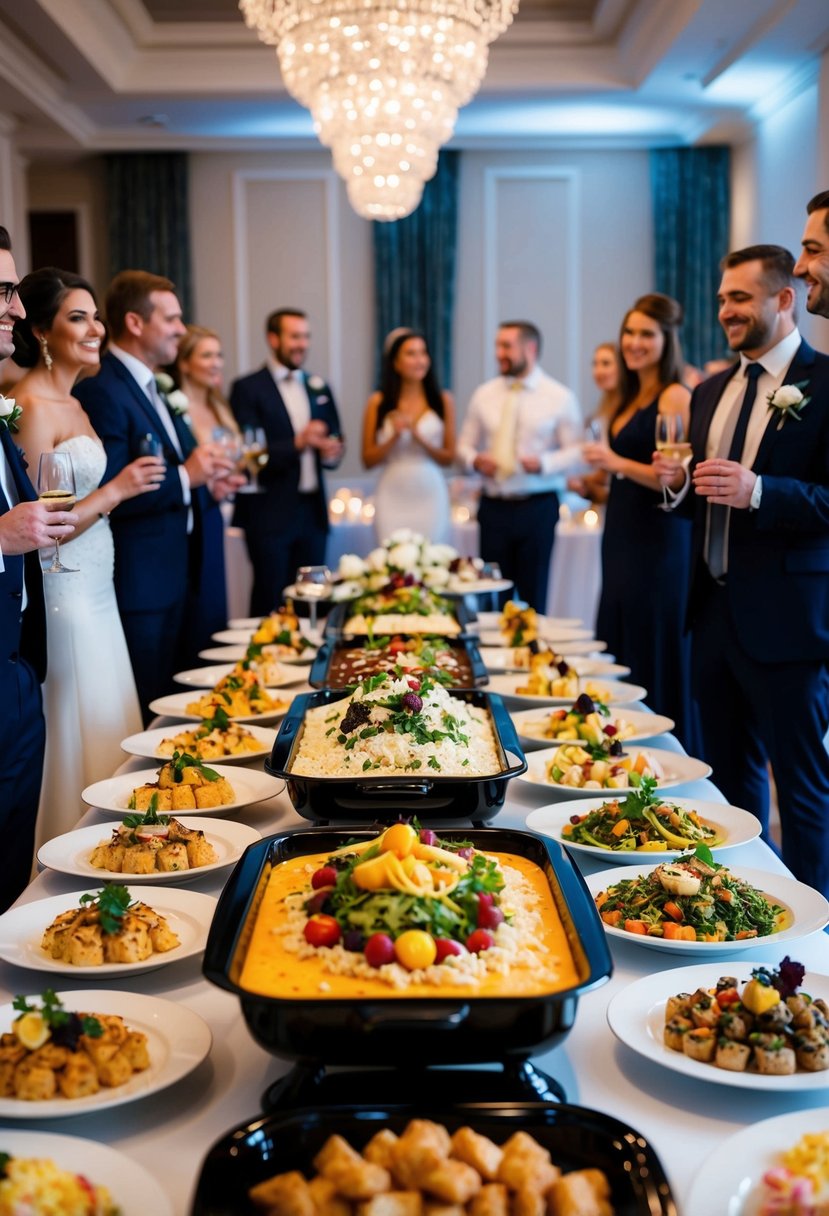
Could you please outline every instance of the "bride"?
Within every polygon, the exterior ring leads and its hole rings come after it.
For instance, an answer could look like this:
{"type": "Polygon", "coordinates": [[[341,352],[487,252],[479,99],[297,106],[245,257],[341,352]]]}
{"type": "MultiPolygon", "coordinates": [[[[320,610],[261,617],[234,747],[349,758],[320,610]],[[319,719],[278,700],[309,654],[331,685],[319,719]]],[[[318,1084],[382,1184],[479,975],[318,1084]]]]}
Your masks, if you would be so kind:
{"type": "Polygon", "coordinates": [[[27,315],[14,323],[15,363],[29,370],[15,387],[15,400],[22,410],[17,438],[28,461],[29,475],[36,486],[39,457],[43,452],[69,452],[75,472],[79,523],[72,539],[61,547],[61,558],[76,573],[43,575],[47,620],[47,676],[43,692],[46,723],[46,753],[37,829],[37,845],[74,827],[79,815],[79,795],[86,785],[109,776],[123,758],[118,744],[125,736],[142,730],[142,719],[113,587],[113,544],[107,514],[122,501],[156,488],[164,475],[164,462],[150,456],[136,459],[111,480],[100,486],[106,465],[105,451],[82,407],[70,393],[78,375],[97,372],[104,329],[91,286],[79,276],[48,267],[24,277],[18,291],[27,315]]]}
{"type": "Polygon", "coordinates": [[[380,543],[399,527],[414,527],[435,543],[449,541],[450,520],[448,487],[440,466],[451,466],[455,452],[455,416],[452,395],[439,389],[425,338],[414,330],[405,328],[392,331],[385,340],[380,392],[373,393],[367,403],[364,416],[362,458],[367,469],[383,463],[384,467],[375,492],[375,529],[380,543]]]}

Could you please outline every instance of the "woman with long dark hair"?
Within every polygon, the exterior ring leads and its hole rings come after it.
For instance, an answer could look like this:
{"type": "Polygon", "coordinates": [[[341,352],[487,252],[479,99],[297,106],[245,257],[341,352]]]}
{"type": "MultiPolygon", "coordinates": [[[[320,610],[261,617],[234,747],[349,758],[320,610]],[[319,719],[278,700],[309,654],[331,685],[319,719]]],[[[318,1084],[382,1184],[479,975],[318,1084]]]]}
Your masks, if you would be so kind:
{"type": "Polygon", "coordinates": [[[683,632],[690,560],[690,522],[660,509],[662,487],[651,465],[658,414],[677,415],[687,437],[690,393],[681,381],[683,364],[679,335],[682,319],[682,305],[666,295],[651,293],[640,297],[624,317],[620,333],[621,373],[621,400],[609,420],[607,441],[586,443],[584,457],[593,468],[605,470],[611,477],[602,544],[602,590],[595,630],[614,654],[631,668],[631,679],[647,687],[649,707],[674,719],[678,736],[690,752],[697,743],[696,714],[690,694],[689,643],[683,632]]]}
{"type": "Polygon", "coordinates": [[[114,551],[107,514],[122,502],[157,488],[164,475],[163,461],[139,455],[115,477],[102,484],[107,462],[105,450],[72,389],[80,375],[97,373],[104,330],[91,286],[79,276],[53,268],[44,268],[24,277],[18,291],[27,315],[14,323],[14,361],[28,370],[16,386],[15,397],[21,408],[18,437],[28,461],[29,475],[36,486],[41,453],[68,452],[73,466],[80,522],[71,540],[64,543],[60,553],[71,573],[44,576],[48,662],[44,694],[46,741],[44,774],[37,830],[38,844],[73,827],[77,819],[76,794],[88,784],[110,775],[123,758],[119,745],[122,738],[141,729],[141,714],[113,586],[114,551]]]}
{"type": "Polygon", "coordinates": [[[446,542],[449,536],[450,510],[448,489],[441,467],[450,466],[455,456],[455,414],[452,396],[439,388],[424,335],[406,328],[392,331],[385,340],[380,390],[369,398],[364,415],[362,457],[367,469],[383,463],[383,470],[375,492],[375,528],[379,542],[401,527],[414,528],[435,542],[446,542]]]}

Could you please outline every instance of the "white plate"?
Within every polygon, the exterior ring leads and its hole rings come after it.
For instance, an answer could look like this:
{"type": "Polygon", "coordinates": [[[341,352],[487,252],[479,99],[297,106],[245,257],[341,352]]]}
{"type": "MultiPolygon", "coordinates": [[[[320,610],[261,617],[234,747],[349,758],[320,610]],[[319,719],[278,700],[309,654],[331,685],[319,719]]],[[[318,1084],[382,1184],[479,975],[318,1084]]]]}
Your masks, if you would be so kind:
{"type": "MultiPolygon", "coordinates": [[[[620,717],[635,727],[635,733],[622,741],[626,745],[644,739],[652,738],[671,731],[676,724],[670,718],[645,711],[624,708],[613,712],[607,722],[611,722],[620,717]]],[[[543,733],[550,716],[550,710],[527,709],[512,712],[510,715],[522,742],[535,744],[540,742],[549,747],[561,746],[564,741],[547,738],[543,733]]]]}
{"type": "MultiPolygon", "coordinates": [[[[699,987],[714,988],[724,972],[734,976],[742,984],[750,979],[753,962],[716,965],[711,963],[660,971],[629,983],[610,1002],[606,1015],[611,1029],[622,1043],[647,1059],[679,1073],[716,1084],[740,1088],[773,1092],[829,1090],[829,1070],[813,1073],[803,1071],[781,1076],[764,1075],[752,1072],[734,1072],[696,1060],[665,1046],[663,1039],[665,1005],[668,998],[682,992],[694,993],[699,987]]],[[[829,977],[807,972],[800,988],[811,996],[829,1001],[829,977]]],[[[717,1206],[696,1211],[721,1212],[721,1207],[717,1206]]]]}
{"type": "MultiPolygon", "coordinates": [[[[548,623],[538,625],[539,640],[553,643],[579,641],[590,641],[593,637],[593,631],[583,626],[558,625],[552,621],[548,623]]],[[[503,647],[506,639],[499,629],[488,629],[481,627],[479,631],[479,638],[482,645],[503,647]]]]}
{"type": "Polygon", "coordinates": [[[113,825],[106,824],[89,826],[55,837],[43,845],[38,852],[38,859],[41,864],[55,871],[81,877],[87,881],[107,881],[141,885],[191,882],[204,875],[234,865],[247,847],[261,839],[260,833],[253,828],[243,824],[221,819],[204,819],[193,816],[187,819],[187,829],[201,830],[217,852],[219,859],[216,863],[174,872],[158,871],[148,874],[125,874],[101,869],[90,865],[89,856],[97,845],[110,839],[113,825]]]}
{"type": "MultiPolygon", "coordinates": [[[[525,672],[521,674],[496,674],[491,677],[486,691],[497,693],[504,697],[510,697],[526,705],[533,706],[552,706],[569,708],[577,697],[572,695],[561,697],[521,694],[516,691],[518,687],[526,684],[529,673],[525,672]]],[[[604,700],[608,705],[625,704],[637,701],[643,701],[647,695],[647,690],[643,687],[615,680],[597,678],[592,676],[584,678],[592,683],[598,683],[607,694],[604,700]]]]}
{"type": "MultiPolygon", "coordinates": [[[[97,1014],[117,1014],[123,1017],[128,1028],[147,1035],[150,1064],[147,1069],[135,1073],[121,1086],[101,1088],[97,1093],[70,1099],[62,1097],[41,1101],[26,1101],[10,1097],[0,1097],[0,1118],[31,1119],[76,1116],[124,1104],[157,1092],[175,1083],[196,1068],[209,1053],[212,1042],[212,1033],[202,1018],[180,1003],[152,996],[113,990],[84,989],[58,992],[64,1008],[68,1012],[85,1011],[97,1014]]],[[[10,1003],[0,1007],[0,1033],[9,1032],[18,1014],[10,1003]]],[[[39,1001],[39,993],[28,994],[30,1000],[39,1001]]],[[[0,1142],[6,1133],[0,1132],[0,1142]]]]}
{"type": "MultiPolygon", "coordinates": [[[[199,657],[207,661],[225,664],[234,663],[246,658],[248,646],[236,644],[224,646],[211,647],[199,652],[199,657]]],[[[292,665],[309,665],[317,655],[317,647],[305,649],[301,654],[285,655],[280,655],[278,659],[279,664],[292,665]]]]}
{"type": "MultiPolygon", "coordinates": [[[[170,726],[140,732],[121,741],[120,747],[129,754],[166,762],[170,757],[158,751],[158,747],[164,739],[169,739],[178,732],[178,728],[170,726]]],[[[236,765],[258,760],[270,753],[278,733],[273,728],[261,727],[249,723],[245,728],[263,745],[259,752],[248,752],[237,755],[223,757],[219,763],[236,765]]]]}
{"type": "MultiPolygon", "coordinates": [[[[631,756],[641,752],[656,759],[661,766],[664,773],[658,784],[658,791],[673,788],[686,783],[708,777],[712,770],[705,762],[681,753],[655,748],[648,748],[633,744],[629,750],[631,756]]],[[[514,779],[529,783],[558,799],[585,799],[601,792],[554,784],[547,779],[546,770],[548,763],[555,755],[559,748],[551,747],[528,754],[527,758],[528,770],[514,779]]],[[[603,795],[605,799],[616,795],[624,796],[626,790],[606,790],[603,795]]]]}
{"type": "Polygon", "coordinates": [[[501,578],[503,579],[480,579],[472,581],[466,581],[452,578],[447,586],[435,589],[441,594],[454,597],[461,597],[468,595],[496,594],[509,590],[514,585],[512,580],[501,578]]]}
{"type": "MultiPolygon", "coordinates": [[[[195,808],[191,810],[177,810],[173,813],[180,818],[201,815],[221,815],[267,799],[281,792],[284,783],[269,774],[255,770],[242,768],[230,769],[220,764],[207,766],[229,781],[237,796],[234,802],[211,808],[195,808]]],[[[142,785],[154,783],[158,777],[158,768],[123,773],[88,786],[81,793],[83,800],[98,810],[112,812],[119,817],[131,813],[128,803],[134,789],[142,785]]]]}
{"type": "MultiPolygon", "coordinates": [[[[567,662],[577,673],[586,677],[596,677],[606,679],[614,679],[631,675],[629,667],[602,659],[593,658],[580,654],[567,657],[567,662]]],[[[528,666],[518,666],[515,661],[515,648],[497,647],[484,647],[481,652],[481,656],[488,670],[492,672],[528,674],[528,666]]]]}
{"type": "MultiPolygon", "coordinates": [[[[607,791],[604,796],[555,803],[532,811],[527,817],[526,826],[534,831],[547,836],[575,851],[587,854],[608,863],[619,864],[655,864],[674,860],[680,851],[676,849],[660,851],[611,851],[594,846],[577,843],[562,835],[562,829],[570,820],[571,815],[584,815],[613,799],[614,791],[607,791]]],[[[730,805],[668,795],[666,801],[698,812],[705,822],[716,828],[724,843],[712,846],[718,853],[753,840],[761,833],[760,821],[749,812],[730,805]]],[[[618,791],[621,800],[625,797],[626,791],[618,791]]]]}
{"type": "MultiPolygon", "coordinates": [[[[776,946],[780,943],[797,940],[821,929],[829,922],[829,903],[819,892],[789,876],[741,867],[733,870],[736,876],[765,894],[770,901],[787,909],[792,915],[792,923],[780,932],[758,938],[719,942],[679,941],[629,933],[601,922],[609,937],[667,953],[687,954],[705,958],[735,953],[761,946],[776,946]]],[[[616,883],[633,877],[627,865],[585,876],[586,883],[594,899],[602,892],[616,883]]],[[[638,875],[647,875],[655,869],[655,865],[639,867],[638,875]]]]}
{"type": "Polygon", "coordinates": [[[106,1145],[82,1138],[32,1130],[2,1129],[2,1149],[17,1157],[42,1158],[52,1160],[58,1167],[86,1177],[93,1184],[107,1187],[122,1216],[173,1216],[173,1204],[154,1175],[130,1157],[106,1145]]]}
{"type": "MultiPolygon", "coordinates": [[[[206,666],[177,673],[173,677],[176,682],[187,686],[201,688],[215,686],[219,681],[232,674],[235,670],[233,666],[216,665],[206,666]]],[[[264,683],[267,688],[277,688],[299,683],[305,679],[305,673],[294,670],[278,670],[282,660],[277,660],[277,673],[272,673],[272,677],[264,683]]]]}
{"type": "MultiPolygon", "coordinates": [[[[544,624],[545,628],[558,629],[582,628],[585,623],[581,618],[569,617],[556,617],[541,615],[536,618],[544,624]]],[[[498,629],[500,620],[501,611],[478,611],[477,619],[481,628],[488,629],[498,629]]]]}
{"type": "MultiPolygon", "coordinates": [[[[0,916],[0,958],[14,965],[51,973],[83,978],[105,979],[118,976],[129,982],[128,977],[165,966],[203,952],[217,900],[201,893],[173,888],[155,887],[150,890],[128,888],[131,898],[147,903],[154,911],[163,915],[180,940],[180,945],[167,952],[152,954],[149,958],[133,964],[106,963],[99,966],[76,966],[53,959],[41,947],[42,935],[59,914],[78,906],[82,891],[68,893],[24,904],[10,910],[0,916]]],[[[100,883],[88,890],[94,894],[104,884],[100,883]]]]}
{"type": "MultiPolygon", "coordinates": [[[[716,1212],[721,1216],[759,1216],[765,1188],[761,1186],[763,1176],[768,1170],[780,1164],[784,1151],[795,1146],[806,1133],[829,1132],[829,1107],[817,1107],[795,1111],[753,1123],[723,1140],[697,1170],[683,1210],[689,1216],[707,1216],[716,1212]]],[[[786,1078],[768,1078],[779,1081],[786,1078]]]]}
{"type": "MultiPolygon", "coordinates": [[[[203,715],[187,712],[187,705],[200,699],[203,694],[212,691],[208,688],[197,688],[167,695],[151,701],[149,708],[156,714],[185,721],[203,721],[203,715]]],[[[264,713],[242,716],[227,715],[234,721],[245,723],[258,723],[275,721],[284,716],[296,695],[295,691],[280,692],[276,699],[284,703],[284,708],[268,711],[264,713]]]]}
{"type": "Polygon", "coordinates": [[[250,644],[252,633],[258,625],[252,628],[232,628],[216,632],[212,636],[214,641],[224,644],[242,645],[246,646],[250,644]]]}

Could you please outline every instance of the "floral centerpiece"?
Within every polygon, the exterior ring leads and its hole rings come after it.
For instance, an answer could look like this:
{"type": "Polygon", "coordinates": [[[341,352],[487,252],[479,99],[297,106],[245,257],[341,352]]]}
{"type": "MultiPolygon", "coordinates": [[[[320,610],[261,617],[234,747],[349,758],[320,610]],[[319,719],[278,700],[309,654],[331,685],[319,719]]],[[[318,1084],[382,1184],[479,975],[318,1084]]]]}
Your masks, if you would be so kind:
{"type": "Polygon", "coordinates": [[[364,559],[355,554],[344,554],[340,560],[335,576],[338,581],[349,586],[349,595],[381,590],[391,583],[410,586],[421,584],[434,589],[446,588],[450,583],[458,567],[464,560],[455,548],[447,544],[434,543],[421,534],[409,529],[397,529],[364,559]]]}

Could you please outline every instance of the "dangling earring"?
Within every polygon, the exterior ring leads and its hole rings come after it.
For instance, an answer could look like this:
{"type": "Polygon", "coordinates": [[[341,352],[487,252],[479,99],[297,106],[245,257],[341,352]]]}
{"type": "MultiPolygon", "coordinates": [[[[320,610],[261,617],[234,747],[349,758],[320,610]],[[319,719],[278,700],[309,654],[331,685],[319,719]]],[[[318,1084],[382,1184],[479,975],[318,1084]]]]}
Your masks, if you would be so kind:
{"type": "Polygon", "coordinates": [[[42,334],[38,340],[40,345],[42,358],[46,369],[48,373],[51,373],[53,364],[53,360],[49,351],[46,337],[42,334]]]}

